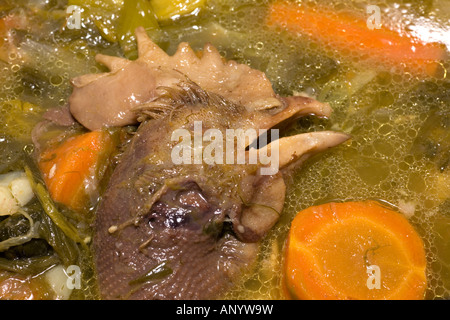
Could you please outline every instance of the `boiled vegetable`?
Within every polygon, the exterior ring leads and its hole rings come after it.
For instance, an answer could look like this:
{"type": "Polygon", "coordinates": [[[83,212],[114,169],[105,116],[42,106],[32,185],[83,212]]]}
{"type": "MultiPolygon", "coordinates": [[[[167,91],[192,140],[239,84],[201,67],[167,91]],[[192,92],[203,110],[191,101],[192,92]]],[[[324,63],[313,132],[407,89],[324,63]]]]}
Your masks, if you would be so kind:
{"type": "Polygon", "coordinates": [[[68,0],[68,6],[73,5],[91,8],[99,8],[106,11],[115,11],[119,10],[123,6],[124,0],[100,0],[102,1],[94,0],[68,0]]]}
{"type": "Polygon", "coordinates": [[[46,189],[42,184],[33,180],[33,176],[31,170],[27,167],[25,170],[30,181],[33,191],[36,195],[46,214],[59,229],[69,238],[74,241],[78,243],[84,243],[77,231],[76,227],[69,223],[61,213],[56,207],[46,189]]]}
{"type": "Polygon", "coordinates": [[[6,227],[9,231],[9,235],[7,238],[1,237],[0,246],[0,252],[3,252],[11,247],[23,244],[31,240],[36,234],[34,221],[29,214],[20,208],[24,206],[34,197],[31,187],[24,172],[11,172],[7,174],[0,175],[0,216],[10,216],[0,223],[1,226],[5,225],[12,220],[16,220],[20,221],[22,219],[16,219],[16,217],[9,219],[12,215],[23,216],[28,221],[26,230],[20,231],[21,230],[12,231],[13,228],[6,227]]]}
{"type": "Polygon", "coordinates": [[[113,141],[110,135],[107,131],[92,131],[68,139],[58,146],[46,150],[40,155],[39,162],[39,167],[43,175],[43,178],[51,196],[54,201],[61,203],[76,211],[85,211],[92,203],[91,199],[97,192],[98,184],[103,174],[108,163],[107,160],[113,149],[113,141]]]}
{"type": "Polygon", "coordinates": [[[294,33],[304,34],[323,45],[327,45],[347,55],[352,52],[357,54],[361,57],[366,56],[371,60],[383,65],[395,66],[418,75],[424,75],[435,76],[445,52],[444,46],[436,43],[424,43],[405,34],[401,34],[382,26],[378,29],[369,29],[366,20],[354,15],[341,12],[335,12],[327,8],[318,7],[314,8],[299,5],[294,3],[274,2],[270,6],[267,18],[267,25],[275,27],[279,27],[294,33]]]}
{"type": "Polygon", "coordinates": [[[180,16],[197,12],[206,4],[206,0],[151,0],[151,5],[153,9],[158,20],[165,20],[179,17],[180,16]]]}
{"type": "Polygon", "coordinates": [[[149,1],[145,0],[124,0],[124,4],[119,16],[117,32],[119,42],[127,58],[137,58],[137,51],[135,35],[135,30],[139,27],[144,27],[147,32],[153,32],[158,30],[159,26],[151,5],[149,1]]]}
{"type": "Polygon", "coordinates": [[[106,1],[86,0],[69,0],[68,5],[74,5],[83,8],[85,15],[93,22],[104,39],[110,42],[118,42],[127,58],[132,59],[137,58],[135,31],[137,27],[144,27],[154,40],[158,39],[159,22],[198,12],[205,4],[207,0],[110,0],[106,1]]]}
{"type": "Polygon", "coordinates": [[[9,197],[13,204],[9,209],[4,207],[5,203],[1,204],[2,210],[6,210],[8,217],[2,217],[0,224],[0,251],[3,255],[0,259],[0,270],[4,270],[25,275],[37,274],[62,261],[66,264],[74,263],[77,259],[79,253],[75,242],[67,238],[40,207],[35,206],[38,202],[34,199],[34,191],[38,194],[38,199],[42,200],[40,195],[35,190],[36,184],[33,179],[28,179],[31,173],[27,167],[26,172],[12,172],[0,176],[0,189],[9,197]],[[53,254],[52,248],[57,255],[53,254]]]}
{"type": "Polygon", "coordinates": [[[58,265],[45,272],[44,277],[49,286],[52,288],[56,296],[55,299],[58,300],[68,300],[72,292],[73,288],[69,288],[67,285],[68,279],[65,269],[62,265],[58,265]]]}
{"type": "Polygon", "coordinates": [[[292,222],[286,249],[285,276],[287,290],[293,298],[304,299],[402,299],[423,299],[427,284],[426,277],[426,259],[424,245],[419,235],[403,215],[374,201],[359,202],[329,203],[308,208],[298,213],[292,222]]]}
{"type": "Polygon", "coordinates": [[[116,26],[118,12],[122,9],[124,1],[122,0],[107,0],[103,1],[89,0],[68,0],[68,8],[71,6],[75,6],[82,9],[82,15],[83,23],[88,24],[93,24],[100,33],[103,38],[109,42],[117,42],[118,40],[116,26]]]}
{"type": "Polygon", "coordinates": [[[28,230],[26,233],[22,234],[12,237],[9,238],[0,242],[0,252],[2,252],[10,248],[11,247],[21,245],[28,242],[34,237],[37,235],[36,229],[35,226],[34,221],[29,214],[22,210],[18,210],[17,214],[21,214],[28,220],[29,224],[28,230]]]}
{"type": "Polygon", "coordinates": [[[19,274],[28,275],[33,274],[37,274],[59,263],[60,262],[59,258],[56,255],[46,256],[21,259],[11,260],[3,258],[0,258],[0,269],[19,274]]]}

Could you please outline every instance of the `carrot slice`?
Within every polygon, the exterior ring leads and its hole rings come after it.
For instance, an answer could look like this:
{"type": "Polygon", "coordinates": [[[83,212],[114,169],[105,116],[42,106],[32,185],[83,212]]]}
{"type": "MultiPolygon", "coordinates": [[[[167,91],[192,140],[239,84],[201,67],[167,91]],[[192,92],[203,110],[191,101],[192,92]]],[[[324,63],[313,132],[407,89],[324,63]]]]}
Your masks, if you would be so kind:
{"type": "Polygon", "coordinates": [[[407,35],[400,34],[383,26],[378,29],[370,29],[364,19],[345,13],[337,13],[322,7],[313,8],[302,6],[293,3],[275,2],[270,5],[266,25],[280,27],[295,33],[305,34],[316,41],[345,53],[353,52],[385,65],[398,66],[406,71],[411,72],[417,75],[435,76],[445,53],[444,45],[436,43],[424,43],[407,35]]]}
{"type": "Polygon", "coordinates": [[[77,211],[84,210],[91,204],[89,200],[92,192],[96,190],[100,176],[106,164],[106,159],[113,149],[113,140],[108,132],[104,131],[92,131],[68,139],[55,148],[51,148],[42,152],[38,163],[47,187],[51,196],[54,201],[59,202],[77,211]]]}
{"type": "Polygon", "coordinates": [[[387,299],[398,300],[423,299],[426,288],[426,258],[423,242],[413,227],[403,215],[374,201],[360,202],[330,203],[308,208],[298,213],[292,222],[286,247],[285,266],[285,285],[292,298],[325,300],[326,299],[353,299],[366,300],[387,299]]]}

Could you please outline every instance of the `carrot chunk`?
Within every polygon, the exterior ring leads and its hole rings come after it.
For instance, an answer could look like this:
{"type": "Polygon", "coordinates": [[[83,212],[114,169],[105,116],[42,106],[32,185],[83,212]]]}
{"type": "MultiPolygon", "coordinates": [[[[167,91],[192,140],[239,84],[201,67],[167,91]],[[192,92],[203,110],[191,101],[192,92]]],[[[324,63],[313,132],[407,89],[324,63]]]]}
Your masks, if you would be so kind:
{"type": "Polygon", "coordinates": [[[74,210],[78,211],[86,209],[91,203],[90,199],[94,194],[98,186],[98,182],[107,162],[107,158],[113,149],[114,143],[109,133],[105,131],[93,131],[69,138],[57,147],[48,149],[41,153],[39,161],[39,167],[43,175],[44,180],[51,196],[54,201],[61,203],[74,210]]]}
{"type": "Polygon", "coordinates": [[[270,6],[266,24],[275,27],[280,27],[291,32],[303,34],[323,45],[327,45],[342,52],[355,52],[361,57],[369,57],[370,61],[374,61],[389,66],[396,66],[420,76],[435,76],[441,61],[444,57],[445,50],[443,45],[436,43],[425,43],[405,34],[400,34],[383,26],[379,28],[370,29],[365,19],[346,13],[337,13],[323,7],[313,8],[307,7],[292,3],[274,2],[270,6]]]}
{"type": "Polygon", "coordinates": [[[298,213],[292,222],[286,247],[285,266],[285,282],[286,288],[291,297],[298,299],[325,300],[355,299],[362,300],[406,300],[423,299],[426,288],[426,257],[422,240],[413,227],[403,215],[374,201],[361,202],[329,203],[308,208],[298,213]]]}

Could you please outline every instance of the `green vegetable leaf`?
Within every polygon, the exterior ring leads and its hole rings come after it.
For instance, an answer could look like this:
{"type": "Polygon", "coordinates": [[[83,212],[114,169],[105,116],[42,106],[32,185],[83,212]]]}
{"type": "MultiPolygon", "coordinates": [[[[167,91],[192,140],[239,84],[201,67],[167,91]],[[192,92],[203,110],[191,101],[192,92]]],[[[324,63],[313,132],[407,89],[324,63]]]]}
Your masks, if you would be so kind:
{"type": "Polygon", "coordinates": [[[176,18],[182,15],[191,14],[199,11],[205,4],[207,0],[151,0],[151,4],[158,20],[164,20],[176,18]]]}
{"type": "Polygon", "coordinates": [[[135,35],[134,36],[135,30],[139,27],[143,27],[148,32],[152,33],[153,36],[156,36],[156,32],[160,29],[151,5],[147,0],[124,0],[124,5],[120,13],[117,30],[119,43],[124,52],[125,56],[129,59],[133,59],[137,58],[137,49],[135,35]]]}
{"type": "Polygon", "coordinates": [[[81,237],[80,237],[76,228],[66,220],[56,207],[53,202],[49,194],[46,189],[42,184],[37,182],[33,180],[33,175],[29,167],[25,167],[25,171],[30,182],[32,188],[43,208],[45,212],[58,227],[62,230],[65,235],[74,241],[81,244],[86,244],[81,237]]]}

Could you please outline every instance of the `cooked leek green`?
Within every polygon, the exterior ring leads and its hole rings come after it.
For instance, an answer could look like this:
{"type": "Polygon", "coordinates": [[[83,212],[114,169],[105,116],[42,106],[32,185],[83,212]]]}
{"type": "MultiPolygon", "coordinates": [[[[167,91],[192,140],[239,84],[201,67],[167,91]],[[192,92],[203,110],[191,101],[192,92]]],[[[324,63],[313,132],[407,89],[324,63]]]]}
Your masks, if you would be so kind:
{"type": "Polygon", "coordinates": [[[165,20],[179,17],[180,16],[197,12],[206,5],[206,0],[151,0],[151,4],[158,20],[165,20]]]}
{"type": "Polygon", "coordinates": [[[45,212],[52,220],[64,233],[68,237],[72,240],[78,243],[83,244],[85,243],[78,233],[77,229],[65,219],[63,215],[59,211],[54,204],[52,200],[45,187],[40,183],[34,181],[32,172],[29,167],[25,167],[25,171],[30,181],[31,186],[43,208],[45,212]]]}
{"type": "Polygon", "coordinates": [[[144,27],[147,32],[151,32],[153,33],[159,29],[159,26],[151,5],[147,0],[124,0],[124,4],[120,14],[117,31],[119,42],[126,56],[131,59],[137,58],[137,51],[134,33],[137,27],[144,27]]]}
{"type": "Polygon", "coordinates": [[[3,258],[0,258],[0,269],[21,274],[29,275],[30,274],[36,274],[41,272],[61,262],[56,255],[51,255],[49,256],[35,257],[31,258],[11,260],[3,258]]]}

